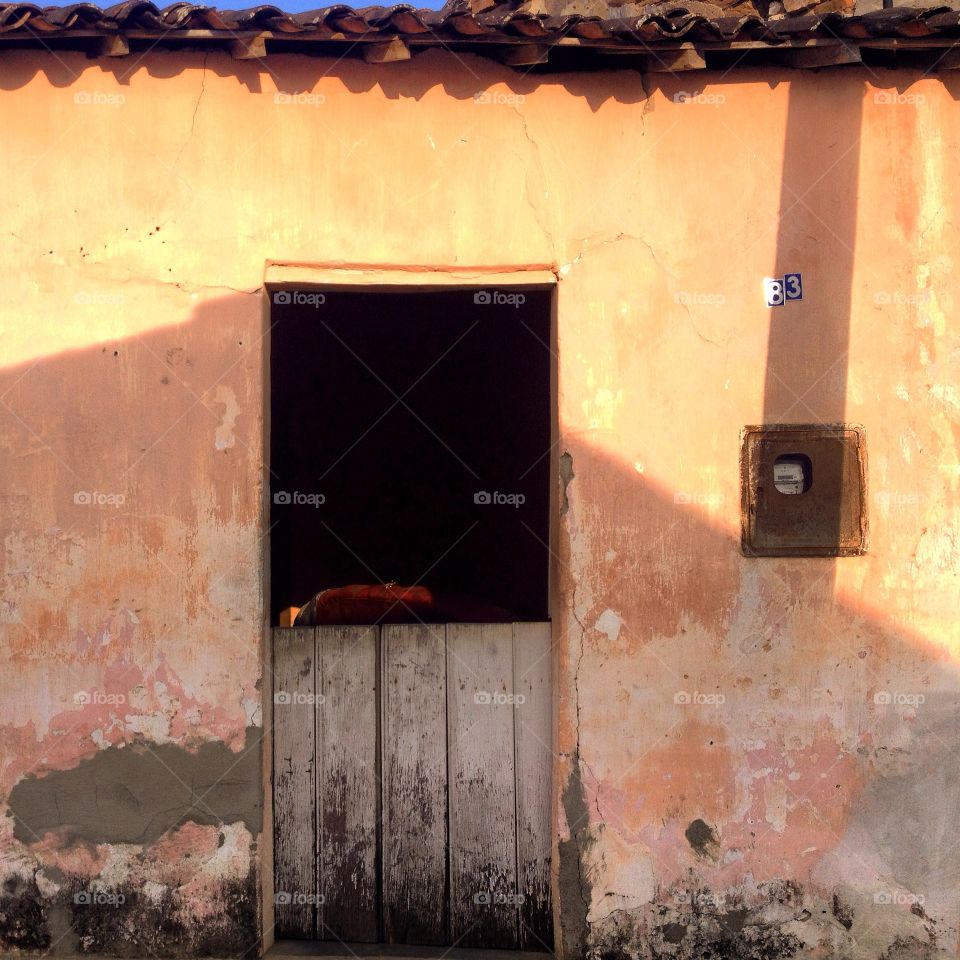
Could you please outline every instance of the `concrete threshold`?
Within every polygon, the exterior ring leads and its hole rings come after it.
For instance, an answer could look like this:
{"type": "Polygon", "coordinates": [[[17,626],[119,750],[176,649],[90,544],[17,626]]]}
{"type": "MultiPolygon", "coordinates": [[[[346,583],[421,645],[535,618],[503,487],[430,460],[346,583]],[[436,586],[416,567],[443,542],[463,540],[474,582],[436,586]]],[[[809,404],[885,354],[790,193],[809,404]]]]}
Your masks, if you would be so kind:
{"type": "Polygon", "coordinates": [[[264,960],[299,960],[314,957],[330,960],[403,960],[555,960],[553,954],[543,952],[445,947],[344,943],[332,941],[284,940],[276,942],[264,956],[264,960]]]}

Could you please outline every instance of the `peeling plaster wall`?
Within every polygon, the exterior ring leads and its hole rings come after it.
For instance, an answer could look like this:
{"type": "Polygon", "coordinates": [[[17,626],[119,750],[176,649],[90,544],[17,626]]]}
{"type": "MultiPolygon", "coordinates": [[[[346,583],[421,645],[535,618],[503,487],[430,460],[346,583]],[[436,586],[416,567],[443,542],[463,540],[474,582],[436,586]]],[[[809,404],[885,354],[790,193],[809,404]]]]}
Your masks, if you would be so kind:
{"type": "Polygon", "coordinates": [[[566,957],[917,958],[958,951],[958,705],[958,343],[952,331],[958,134],[957,83],[889,73],[901,87],[878,94],[867,71],[753,72],[644,85],[633,72],[538,78],[436,50],[388,67],[290,57],[237,63],[220,53],[149,54],[109,63],[8,50],[0,61],[5,209],[0,248],[7,269],[0,295],[0,444],[3,450],[0,711],[0,942],[4,948],[161,955],[242,953],[259,937],[263,851],[260,764],[262,670],[262,279],[265,260],[442,265],[555,264],[558,280],[561,505],[556,609],[558,720],[556,891],[566,957]],[[739,552],[738,431],[765,416],[769,323],[794,324],[797,353],[770,358],[783,393],[772,415],[791,422],[842,418],[865,425],[870,467],[871,552],[849,560],[746,560],[739,552]],[[805,301],[772,312],[762,305],[761,278],[787,269],[804,272],[805,301]],[[161,810],[145,769],[169,766],[171,808],[161,810]],[[830,110],[839,95],[862,104],[861,128],[830,110]],[[849,317],[849,356],[834,356],[830,332],[849,317]],[[232,769],[237,789],[207,791],[210,770],[232,769]]]}

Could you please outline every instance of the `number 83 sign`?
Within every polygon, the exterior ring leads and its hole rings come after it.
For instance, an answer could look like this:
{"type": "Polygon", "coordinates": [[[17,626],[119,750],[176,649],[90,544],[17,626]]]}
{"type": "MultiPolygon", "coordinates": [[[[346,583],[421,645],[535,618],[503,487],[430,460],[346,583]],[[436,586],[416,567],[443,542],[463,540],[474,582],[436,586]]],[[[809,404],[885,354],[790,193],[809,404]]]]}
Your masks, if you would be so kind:
{"type": "Polygon", "coordinates": [[[790,273],[781,278],[764,278],[764,290],[766,305],[770,307],[781,306],[788,301],[797,301],[803,299],[802,278],[800,273],[790,273]]]}

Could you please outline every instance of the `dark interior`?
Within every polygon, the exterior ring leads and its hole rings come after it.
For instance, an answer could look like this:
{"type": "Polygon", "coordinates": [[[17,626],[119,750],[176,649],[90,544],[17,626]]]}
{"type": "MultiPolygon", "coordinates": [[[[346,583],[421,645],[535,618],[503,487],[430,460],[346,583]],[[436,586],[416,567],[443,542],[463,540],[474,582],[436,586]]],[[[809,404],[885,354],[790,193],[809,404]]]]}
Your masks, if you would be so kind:
{"type": "Polygon", "coordinates": [[[409,292],[273,291],[271,307],[271,589],[273,624],[284,607],[304,605],[319,590],[353,584],[421,584],[442,600],[436,619],[463,621],[548,619],[551,410],[551,290],[510,288],[499,297],[466,290],[409,292]]]}

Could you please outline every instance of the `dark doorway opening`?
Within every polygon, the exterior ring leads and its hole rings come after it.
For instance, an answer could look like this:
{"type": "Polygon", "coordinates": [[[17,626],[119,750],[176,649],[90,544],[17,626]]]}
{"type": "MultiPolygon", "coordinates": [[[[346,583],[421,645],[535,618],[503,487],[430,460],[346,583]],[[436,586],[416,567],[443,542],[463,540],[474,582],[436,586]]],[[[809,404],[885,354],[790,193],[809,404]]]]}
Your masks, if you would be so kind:
{"type": "Polygon", "coordinates": [[[319,590],[355,584],[423,585],[442,600],[435,617],[442,622],[548,620],[551,449],[552,289],[512,287],[403,291],[283,288],[271,291],[271,482],[270,515],[272,623],[286,607],[301,606],[319,590]]]}

